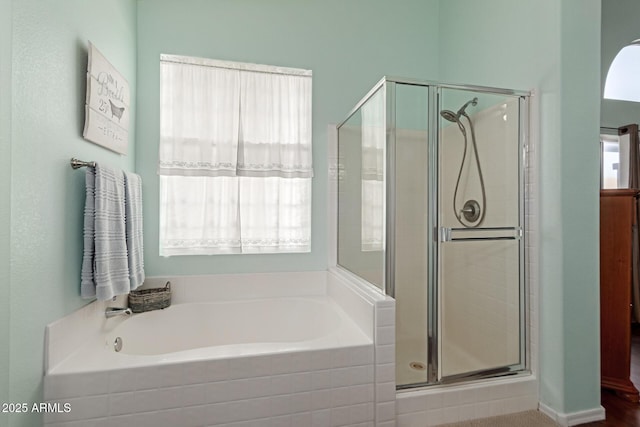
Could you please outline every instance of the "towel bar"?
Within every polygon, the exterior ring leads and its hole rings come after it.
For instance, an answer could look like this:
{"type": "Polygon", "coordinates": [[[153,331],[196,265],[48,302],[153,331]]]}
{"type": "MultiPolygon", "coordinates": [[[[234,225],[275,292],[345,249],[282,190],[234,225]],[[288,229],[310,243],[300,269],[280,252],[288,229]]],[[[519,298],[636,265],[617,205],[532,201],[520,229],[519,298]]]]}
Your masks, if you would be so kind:
{"type": "Polygon", "coordinates": [[[96,167],[96,162],[90,161],[89,162],[83,161],[80,160],[75,158],[71,158],[70,163],[70,164],[73,169],[77,169],[83,167],[96,167]]]}

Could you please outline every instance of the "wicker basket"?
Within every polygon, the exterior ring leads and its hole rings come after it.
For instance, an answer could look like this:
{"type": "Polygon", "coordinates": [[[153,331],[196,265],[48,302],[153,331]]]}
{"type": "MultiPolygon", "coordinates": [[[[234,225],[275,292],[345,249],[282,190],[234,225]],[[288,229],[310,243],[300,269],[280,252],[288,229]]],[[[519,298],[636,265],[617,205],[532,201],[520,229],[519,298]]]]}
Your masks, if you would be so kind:
{"type": "Polygon", "coordinates": [[[129,307],[133,313],[138,313],[160,309],[163,309],[171,305],[171,286],[170,282],[167,282],[164,288],[155,288],[136,291],[132,291],[129,293],[128,302],[129,307]]]}

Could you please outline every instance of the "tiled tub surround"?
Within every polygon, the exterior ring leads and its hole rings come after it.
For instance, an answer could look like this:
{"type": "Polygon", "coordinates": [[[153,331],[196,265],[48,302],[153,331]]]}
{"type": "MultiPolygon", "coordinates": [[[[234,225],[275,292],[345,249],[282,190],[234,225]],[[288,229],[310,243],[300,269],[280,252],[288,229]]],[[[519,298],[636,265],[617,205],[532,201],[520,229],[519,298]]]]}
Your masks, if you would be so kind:
{"type": "MultiPolygon", "coordinates": [[[[328,272],[241,275],[170,277],[174,291],[173,306],[165,312],[144,313],[129,319],[118,318],[104,319],[104,303],[94,303],[48,326],[45,385],[45,400],[72,404],[70,413],[47,414],[45,426],[114,426],[118,425],[155,426],[343,426],[393,425],[395,414],[395,378],[387,374],[384,366],[378,371],[375,366],[374,339],[386,332],[373,333],[376,318],[393,326],[393,301],[328,272]],[[306,323],[317,334],[308,338],[279,336],[271,340],[284,340],[278,348],[271,344],[261,347],[253,343],[214,346],[197,349],[160,344],[129,348],[131,353],[150,352],[150,346],[156,355],[125,354],[127,337],[121,353],[113,352],[111,340],[116,332],[125,334],[136,326],[132,322],[150,315],[165,323],[161,316],[171,317],[171,309],[193,308],[208,303],[213,310],[236,303],[239,309],[263,300],[273,302],[274,298],[284,306],[269,305],[264,312],[254,306],[255,318],[217,319],[211,330],[201,328],[197,336],[240,328],[247,338],[253,326],[266,321],[269,310],[284,310],[288,305],[300,308],[290,326],[293,331],[302,332],[306,323]],[[324,316],[328,325],[317,327],[309,323],[324,316]],[[386,304],[389,316],[376,316],[376,312],[386,304]],[[328,312],[310,309],[324,305],[328,312]]],[[[164,324],[150,324],[145,333],[158,336],[158,340],[171,340],[171,335],[193,333],[192,328],[177,321],[164,324]]],[[[167,278],[148,280],[147,286],[161,286],[167,278]]],[[[378,337],[384,342],[394,339],[392,335],[378,337]]],[[[285,321],[282,313],[274,313],[273,317],[285,321]]],[[[250,340],[261,341],[257,335],[250,340]]]]}

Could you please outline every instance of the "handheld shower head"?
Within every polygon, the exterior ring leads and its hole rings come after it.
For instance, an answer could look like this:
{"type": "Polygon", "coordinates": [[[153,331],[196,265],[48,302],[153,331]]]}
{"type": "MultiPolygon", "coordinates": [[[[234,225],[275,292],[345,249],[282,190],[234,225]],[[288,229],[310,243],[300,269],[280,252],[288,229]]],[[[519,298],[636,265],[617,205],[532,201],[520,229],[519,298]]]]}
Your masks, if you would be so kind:
{"type": "Polygon", "coordinates": [[[446,120],[454,123],[458,123],[461,116],[465,114],[465,110],[470,104],[476,106],[478,102],[478,98],[474,96],[474,98],[470,100],[466,103],[455,113],[450,110],[441,110],[440,115],[446,120]]]}
{"type": "Polygon", "coordinates": [[[453,112],[449,110],[443,110],[439,113],[444,119],[450,122],[455,123],[457,124],[462,134],[466,136],[466,131],[464,126],[460,120],[460,116],[453,112]]]}
{"type": "Polygon", "coordinates": [[[457,121],[458,123],[458,115],[455,113],[449,110],[442,110],[440,113],[441,116],[448,121],[456,123],[457,121]]]}

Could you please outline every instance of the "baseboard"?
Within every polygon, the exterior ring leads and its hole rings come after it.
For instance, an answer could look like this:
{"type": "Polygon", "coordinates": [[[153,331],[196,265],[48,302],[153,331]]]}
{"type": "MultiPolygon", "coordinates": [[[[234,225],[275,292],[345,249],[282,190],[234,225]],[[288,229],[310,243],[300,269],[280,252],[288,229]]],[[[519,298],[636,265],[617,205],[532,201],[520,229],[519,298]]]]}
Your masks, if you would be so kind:
{"type": "Polygon", "coordinates": [[[539,411],[546,415],[564,427],[569,427],[591,422],[600,421],[605,419],[605,409],[601,406],[597,408],[565,414],[566,413],[560,413],[541,402],[539,404],[539,411]]]}

